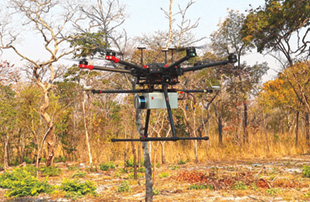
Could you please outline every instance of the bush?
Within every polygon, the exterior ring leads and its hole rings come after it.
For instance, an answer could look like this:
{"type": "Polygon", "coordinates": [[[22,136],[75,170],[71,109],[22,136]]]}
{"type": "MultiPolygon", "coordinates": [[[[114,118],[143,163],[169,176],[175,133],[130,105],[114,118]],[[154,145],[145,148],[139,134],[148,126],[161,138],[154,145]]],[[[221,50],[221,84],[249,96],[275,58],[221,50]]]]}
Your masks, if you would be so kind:
{"type": "MultiPolygon", "coordinates": [[[[134,167],[134,161],[132,157],[131,159],[127,160],[126,161],[126,167],[134,167]]],[[[144,161],[142,158],[141,162],[141,166],[144,166],[144,161]]],[[[136,162],[136,166],[138,166],[138,162],[136,162]]]]}
{"type": "Polygon", "coordinates": [[[198,185],[194,184],[196,185],[192,185],[187,189],[192,190],[197,190],[208,189],[213,190],[214,188],[214,186],[212,185],[198,185]]]}
{"type": "Polygon", "coordinates": [[[188,161],[186,159],[186,161],[181,159],[178,163],[180,165],[186,164],[188,161]]]}
{"type": "Polygon", "coordinates": [[[82,178],[86,176],[88,174],[84,171],[76,171],[72,176],[72,178],[82,178]]]}
{"type": "Polygon", "coordinates": [[[19,181],[27,177],[28,176],[35,176],[32,173],[26,170],[28,168],[17,168],[10,172],[4,172],[4,173],[0,175],[0,187],[5,188],[12,188],[13,185],[15,181],[19,181]]]}
{"type": "Polygon", "coordinates": [[[137,171],[141,173],[145,173],[145,167],[140,167],[140,169],[139,167],[137,171]]]}
{"type": "Polygon", "coordinates": [[[61,173],[61,169],[53,166],[48,166],[50,167],[44,167],[40,168],[41,174],[43,176],[59,176],[61,173]]]}
{"type": "Polygon", "coordinates": [[[306,178],[310,178],[310,166],[303,166],[302,171],[302,176],[306,178]]]}
{"type": "Polygon", "coordinates": [[[27,163],[25,164],[29,164],[33,163],[33,160],[26,156],[23,158],[24,163],[25,162],[27,163]]]}
{"type": "Polygon", "coordinates": [[[0,187],[10,189],[6,192],[5,196],[10,197],[37,196],[39,193],[49,193],[53,191],[54,187],[50,185],[47,184],[47,178],[45,181],[41,182],[30,172],[27,170],[33,171],[33,167],[28,167],[30,168],[25,167],[27,168],[17,168],[15,169],[11,172],[6,172],[0,175],[0,187]]]}
{"type": "Polygon", "coordinates": [[[55,188],[51,185],[47,184],[47,178],[45,181],[41,182],[35,177],[30,175],[26,177],[21,179],[20,181],[14,181],[12,184],[11,189],[6,192],[5,196],[10,197],[16,197],[31,196],[35,196],[39,194],[40,193],[51,193],[54,189],[55,188]]]}
{"type": "Polygon", "coordinates": [[[60,189],[64,191],[66,196],[66,197],[70,198],[74,198],[72,199],[79,197],[89,194],[96,196],[96,187],[93,182],[89,181],[84,181],[86,182],[82,183],[77,180],[70,180],[66,178],[65,178],[60,187],[60,189]]]}
{"type": "Polygon", "coordinates": [[[115,169],[116,168],[116,164],[115,166],[114,162],[108,162],[100,164],[99,168],[100,166],[100,170],[105,171],[109,170],[110,169],[115,169]]]}
{"type": "Polygon", "coordinates": [[[61,162],[65,162],[66,160],[66,158],[62,156],[58,156],[60,157],[55,158],[54,162],[55,160],[55,163],[61,162]]]}
{"type": "MultiPolygon", "coordinates": [[[[138,178],[143,178],[144,176],[145,175],[141,173],[137,173],[137,178],[140,179],[138,178]]],[[[129,173],[131,174],[128,174],[129,179],[134,179],[134,173],[129,173]]]]}
{"type": "Polygon", "coordinates": [[[169,173],[167,172],[162,172],[164,173],[160,173],[159,176],[160,178],[164,178],[169,176],[169,173]]]}
{"type": "Polygon", "coordinates": [[[237,190],[244,190],[248,189],[248,187],[244,182],[240,181],[236,181],[232,187],[232,189],[237,190]]]}
{"type": "Polygon", "coordinates": [[[129,182],[127,181],[125,181],[119,186],[118,191],[119,192],[129,192],[130,190],[129,182]]]}

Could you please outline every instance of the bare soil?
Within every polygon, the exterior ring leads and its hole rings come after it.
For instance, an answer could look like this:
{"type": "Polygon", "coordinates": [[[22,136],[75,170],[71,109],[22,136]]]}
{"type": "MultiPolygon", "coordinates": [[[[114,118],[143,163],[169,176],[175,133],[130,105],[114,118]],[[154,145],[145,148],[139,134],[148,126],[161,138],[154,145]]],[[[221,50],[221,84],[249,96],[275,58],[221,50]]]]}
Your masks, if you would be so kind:
{"type": "MultiPolygon", "coordinates": [[[[249,201],[310,201],[310,178],[304,178],[302,175],[302,167],[305,165],[310,166],[310,159],[308,154],[303,156],[289,157],[285,157],[277,159],[251,160],[219,162],[207,162],[196,164],[191,163],[162,165],[155,170],[154,189],[156,194],[153,201],[194,201],[238,201],[242,202],[249,201]]],[[[139,174],[141,178],[137,180],[131,179],[132,173],[132,169],[128,168],[128,173],[124,172],[120,169],[122,165],[108,171],[103,171],[91,172],[82,165],[76,165],[80,171],[82,170],[87,171],[87,175],[79,180],[82,181],[89,180],[96,183],[98,196],[87,196],[74,200],[78,201],[144,201],[145,189],[145,181],[143,173],[139,174]],[[125,180],[129,181],[130,192],[118,192],[118,189],[125,180]]],[[[8,199],[4,197],[5,190],[0,188],[0,201],[11,202],[28,202],[37,201],[41,202],[60,201],[73,201],[64,197],[64,193],[58,192],[52,195],[41,195],[34,197],[29,197],[14,199],[8,199]]],[[[49,183],[55,185],[60,185],[63,178],[70,178],[75,171],[68,169],[72,164],[58,164],[57,166],[62,169],[62,175],[55,177],[49,177],[49,183]]]]}

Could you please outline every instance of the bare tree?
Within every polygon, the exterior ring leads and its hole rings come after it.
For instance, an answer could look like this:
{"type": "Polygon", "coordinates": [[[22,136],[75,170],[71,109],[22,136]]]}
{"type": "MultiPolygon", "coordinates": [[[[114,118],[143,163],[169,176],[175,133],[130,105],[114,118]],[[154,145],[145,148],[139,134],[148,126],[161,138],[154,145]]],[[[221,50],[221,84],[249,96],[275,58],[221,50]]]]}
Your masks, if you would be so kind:
{"type": "MultiPolygon", "coordinates": [[[[46,55],[46,58],[41,58],[39,62],[28,53],[22,52],[18,45],[18,40],[21,36],[12,31],[5,29],[11,25],[8,23],[2,25],[1,28],[2,33],[0,34],[1,44],[1,49],[11,49],[22,59],[26,61],[30,64],[35,82],[41,89],[44,102],[40,107],[40,114],[46,122],[46,126],[45,133],[41,135],[42,145],[47,142],[48,155],[46,164],[49,166],[53,164],[56,137],[54,133],[54,121],[52,115],[48,110],[50,105],[50,93],[54,86],[53,83],[56,77],[55,64],[59,59],[74,52],[74,50],[69,47],[68,40],[72,40],[73,36],[70,30],[72,30],[72,26],[71,22],[76,18],[77,5],[72,1],[32,0],[33,1],[23,0],[12,0],[7,4],[12,8],[11,15],[13,17],[20,18],[19,27],[23,28],[38,39],[42,41],[41,45],[44,51],[41,56],[46,55]],[[48,78],[39,76],[41,70],[50,72],[48,78]]],[[[38,165],[40,156],[38,154],[37,159],[37,167],[38,165]]]]}

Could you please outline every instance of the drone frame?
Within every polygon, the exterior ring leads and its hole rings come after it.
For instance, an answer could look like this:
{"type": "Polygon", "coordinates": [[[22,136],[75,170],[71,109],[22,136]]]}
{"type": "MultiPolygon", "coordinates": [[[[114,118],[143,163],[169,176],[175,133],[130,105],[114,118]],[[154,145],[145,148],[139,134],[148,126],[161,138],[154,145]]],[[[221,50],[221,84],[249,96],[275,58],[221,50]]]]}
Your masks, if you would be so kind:
{"type": "Polygon", "coordinates": [[[82,59],[79,64],[79,67],[85,69],[106,71],[130,74],[137,78],[136,83],[137,84],[143,87],[147,86],[147,89],[129,90],[91,90],[92,94],[103,93],[135,93],[133,94],[141,93],[162,92],[164,96],[169,121],[172,133],[172,137],[148,137],[148,129],[151,111],[151,109],[147,109],[143,136],[139,138],[117,139],[111,139],[112,142],[117,142],[138,141],[142,142],[147,141],[167,141],[190,140],[208,140],[209,137],[177,137],[168,94],[170,92],[204,93],[209,93],[213,92],[213,89],[197,90],[184,90],[168,89],[168,85],[174,85],[178,83],[178,76],[182,76],[186,72],[194,71],[221,65],[226,65],[230,63],[235,63],[237,60],[236,55],[232,54],[229,55],[227,60],[217,62],[198,65],[195,65],[191,67],[181,68],[180,64],[196,56],[196,51],[195,47],[189,47],[184,50],[186,50],[186,56],[169,65],[166,64],[167,60],[165,54],[165,64],[159,63],[153,63],[148,66],[143,65],[143,48],[137,48],[141,50],[141,66],[130,63],[117,58],[115,52],[109,51],[106,54],[105,59],[114,63],[118,63],[126,67],[124,69],[120,69],[98,66],[88,65],[87,59],[82,59]],[[161,89],[155,88],[156,85],[161,85],[161,89]]]}

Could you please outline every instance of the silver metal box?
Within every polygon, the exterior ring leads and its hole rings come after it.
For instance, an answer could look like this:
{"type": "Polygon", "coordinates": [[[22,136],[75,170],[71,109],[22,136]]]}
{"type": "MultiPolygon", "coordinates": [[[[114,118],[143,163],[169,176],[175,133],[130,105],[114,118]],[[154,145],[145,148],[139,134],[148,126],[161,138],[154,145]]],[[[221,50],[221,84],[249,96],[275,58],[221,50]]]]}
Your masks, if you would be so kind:
{"type": "MultiPolygon", "coordinates": [[[[164,93],[160,92],[154,92],[150,93],[143,93],[142,96],[137,96],[135,99],[135,106],[136,108],[145,109],[160,109],[167,108],[166,105],[166,103],[164,93]]],[[[175,92],[169,92],[168,95],[169,101],[171,108],[178,108],[178,94],[175,92]]]]}

